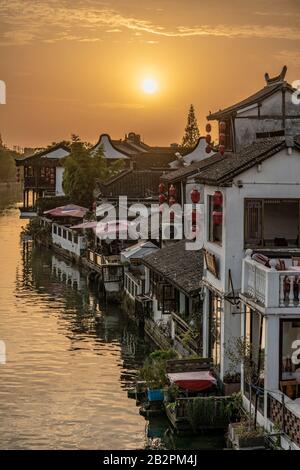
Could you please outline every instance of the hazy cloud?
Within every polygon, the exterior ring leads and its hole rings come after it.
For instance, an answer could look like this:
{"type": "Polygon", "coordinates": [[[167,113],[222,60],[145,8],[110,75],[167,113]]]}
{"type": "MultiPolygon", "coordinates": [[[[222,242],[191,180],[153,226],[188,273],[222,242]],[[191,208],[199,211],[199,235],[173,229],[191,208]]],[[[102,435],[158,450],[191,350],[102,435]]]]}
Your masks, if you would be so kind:
{"type": "Polygon", "coordinates": [[[90,104],[91,107],[102,108],[114,110],[119,109],[143,109],[145,106],[143,104],[135,103],[131,103],[111,102],[100,102],[98,103],[94,103],[90,104]]]}
{"type": "MultiPolygon", "coordinates": [[[[16,0],[2,0],[0,6],[0,13],[3,25],[1,45],[25,45],[37,41],[52,43],[62,41],[95,42],[101,40],[107,34],[120,32],[124,30],[169,38],[183,37],[211,37],[272,39],[300,40],[300,29],[293,27],[255,24],[251,25],[233,25],[223,24],[213,25],[209,24],[201,25],[179,25],[169,29],[160,24],[155,24],[151,21],[133,16],[123,14],[118,11],[109,8],[106,3],[96,2],[65,2],[54,0],[50,1],[16,0]]],[[[256,12],[257,17],[266,14],[263,12],[256,12]]]]}
{"type": "Polygon", "coordinates": [[[279,51],[275,56],[276,60],[277,58],[280,63],[285,63],[292,64],[296,66],[300,66],[300,53],[299,51],[285,50],[281,50],[283,51],[279,51]]]}

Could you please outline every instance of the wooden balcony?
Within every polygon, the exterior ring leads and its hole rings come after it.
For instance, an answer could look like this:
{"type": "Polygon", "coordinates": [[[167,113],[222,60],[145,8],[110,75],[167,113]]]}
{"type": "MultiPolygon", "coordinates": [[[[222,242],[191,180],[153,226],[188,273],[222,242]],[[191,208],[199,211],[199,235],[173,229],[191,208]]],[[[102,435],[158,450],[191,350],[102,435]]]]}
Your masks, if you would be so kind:
{"type": "Polygon", "coordinates": [[[113,256],[105,256],[99,253],[93,251],[89,249],[87,252],[87,262],[91,267],[97,271],[102,274],[103,280],[106,283],[110,282],[115,282],[119,283],[123,282],[123,273],[124,267],[120,261],[120,257],[112,255],[113,256]]]}
{"type": "Polygon", "coordinates": [[[43,177],[31,176],[26,176],[24,179],[24,189],[38,188],[43,189],[55,190],[55,178],[52,182],[47,179],[43,177]]]}

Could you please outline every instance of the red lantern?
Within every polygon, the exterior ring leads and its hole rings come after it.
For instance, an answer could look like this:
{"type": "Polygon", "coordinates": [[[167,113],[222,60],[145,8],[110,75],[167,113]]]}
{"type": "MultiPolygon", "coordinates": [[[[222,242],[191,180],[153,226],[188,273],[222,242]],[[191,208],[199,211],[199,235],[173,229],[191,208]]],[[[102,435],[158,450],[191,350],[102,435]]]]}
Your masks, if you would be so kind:
{"type": "Polygon", "coordinates": [[[168,190],[169,196],[174,197],[176,194],[176,189],[174,185],[172,183],[169,187],[169,192],[168,190]]]}
{"type": "Polygon", "coordinates": [[[162,204],[166,201],[166,198],[164,194],[160,194],[159,197],[159,203],[162,204]]]}
{"type": "Polygon", "coordinates": [[[225,152],[225,146],[223,145],[219,145],[219,153],[223,156],[225,152]]]}
{"type": "Polygon", "coordinates": [[[171,196],[169,199],[169,204],[170,206],[176,203],[176,200],[174,196],[171,196]]]}
{"type": "Polygon", "coordinates": [[[222,217],[223,215],[221,211],[213,211],[213,224],[216,225],[221,225],[222,223],[222,217]]]}
{"type": "Polygon", "coordinates": [[[200,193],[195,187],[191,192],[190,194],[192,202],[195,204],[197,204],[200,200],[200,193]]]}
{"type": "Polygon", "coordinates": [[[223,198],[221,191],[215,191],[213,197],[213,203],[215,207],[219,207],[222,206],[223,198]]]}
{"type": "Polygon", "coordinates": [[[197,216],[197,212],[196,209],[193,209],[192,212],[192,225],[195,225],[196,223],[197,216]]]}
{"type": "Polygon", "coordinates": [[[220,132],[225,132],[226,127],[226,123],[223,121],[221,121],[219,125],[220,132]]]}
{"type": "Polygon", "coordinates": [[[209,144],[207,145],[205,151],[206,149],[206,153],[210,153],[212,150],[211,144],[210,146],[209,144]]]}
{"type": "Polygon", "coordinates": [[[160,183],[159,186],[159,193],[161,193],[161,194],[165,192],[165,187],[163,183],[160,183]]]}
{"type": "Polygon", "coordinates": [[[211,139],[211,135],[209,134],[207,134],[205,138],[208,145],[209,143],[210,145],[211,139]]]}
{"type": "Polygon", "coordinates": [[[220,133],[219,136],[219,143],[221,144],[225,144],[225,135],[224,133],[220,133]]]}
{"type": "Polygon", "coordinates": [[[206,132],[209,133],[211,132],[211,125],[212,124],[208,123],[206,125],[206,132]]]}

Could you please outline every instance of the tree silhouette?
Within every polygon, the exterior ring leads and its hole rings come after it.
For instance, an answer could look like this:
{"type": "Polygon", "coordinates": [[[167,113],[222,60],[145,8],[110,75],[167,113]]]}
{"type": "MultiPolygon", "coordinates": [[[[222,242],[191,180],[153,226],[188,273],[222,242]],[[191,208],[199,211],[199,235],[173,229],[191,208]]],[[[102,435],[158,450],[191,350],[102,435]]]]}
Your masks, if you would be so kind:
{"type": "Polygon", "coordinates": [[[197,121],[195,114],[194,106],[191,104],[188,115],[187,124],[185,129],[185,133],[182,140],[182,146],[184,147],[191,148],[191,147],[195,146],[200,136],[200,134],[197,121]]]}
{"type": "Polygon", "coordinates": [[[70,199],[72,203],[78,204],[90,208],[94,199],[93,192],[96,185],[96,181],[105,181],[116,174],[121,170],[123,165],[122,161],[118,160],[111,164],[104,158],[103,150],[100,148],[97,153],[91,156],[89,147],[85,143],[81,142],[78,136],[72,135],[71,154],[64,158],[63,165],[65,169],[63,180],[63,187],[66,194],[70,199]]]}

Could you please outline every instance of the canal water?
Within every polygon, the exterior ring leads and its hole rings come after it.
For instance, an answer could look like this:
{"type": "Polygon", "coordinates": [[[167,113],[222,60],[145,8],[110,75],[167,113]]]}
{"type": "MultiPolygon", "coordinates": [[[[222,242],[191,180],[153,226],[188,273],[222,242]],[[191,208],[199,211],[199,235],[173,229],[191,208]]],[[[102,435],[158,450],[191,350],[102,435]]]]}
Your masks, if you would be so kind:
{"type": "Polygon", "coordinates": [[[118,307],[105,305],[87,284],[85,276],[76,268],[43,248],[34,248],[30,242],[21,241],[20,234],[27,221],[19,220],[19,211],[15,203],[17,195],[13,191],[10,198],[6,188],[3,198],[0,191],[0,340],[6,344],[6,363],[0,363],[0,449],[142,449],[161,444],[167,448],[191,449],[218,448],[223,446],[222,439],[214,437],[172,438],[166,419],[158,419],[148,422],[140,415],[134,400],[127,398],[127,391],[136,377],[136,371],[151,348],[150,344],[129,322],[118,307]]]}

